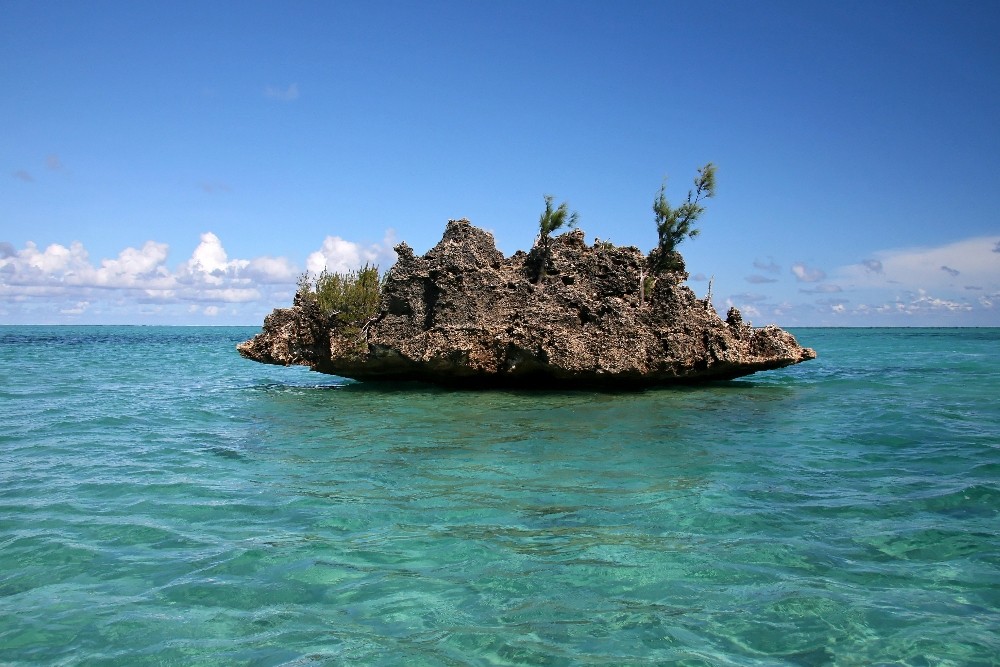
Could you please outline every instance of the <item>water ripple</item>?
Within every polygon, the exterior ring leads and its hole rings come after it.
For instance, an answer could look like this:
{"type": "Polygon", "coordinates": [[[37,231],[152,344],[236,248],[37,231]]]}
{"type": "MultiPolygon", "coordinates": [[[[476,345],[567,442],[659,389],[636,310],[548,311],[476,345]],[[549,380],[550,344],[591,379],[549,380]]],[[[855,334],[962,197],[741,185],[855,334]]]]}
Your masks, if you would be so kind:
{"type": "Polygon", "coordinates": [[[7,665],[336,665],[661,665],[992,664],[1000,651],[1000,544],[996,529],[1000,500],[1000,411],[993,400],[1000,378],[994,365],[998,331],[805,330],[796,334],[821,352],[816,362],[712,387],[619,394],[450,391],[423,386],[372,388],[306,372],[246,363],[232,349],[251,329],[60,328],[0,327],[0,592],[0,663],[7,665]]]}

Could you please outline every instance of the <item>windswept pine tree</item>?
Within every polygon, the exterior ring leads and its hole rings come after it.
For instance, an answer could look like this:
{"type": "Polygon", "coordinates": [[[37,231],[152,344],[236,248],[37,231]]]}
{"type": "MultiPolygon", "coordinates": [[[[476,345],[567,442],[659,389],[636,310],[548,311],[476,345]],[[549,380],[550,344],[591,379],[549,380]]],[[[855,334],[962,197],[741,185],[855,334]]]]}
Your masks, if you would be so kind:
{"type": "Polygon", "coordinates": [[[552,195],[544,195],[545,205],[545,209],[540,217],[539,224],[539,236],[541,244],[547,244],[551,234],[561,228],[566,227],[573,227],[577,224],[579,216],[577,212],[570,213],[566,202],[561,203],[558,208],[553,209],[553,201],[554,199],[552,195]]]}
{"type": "Polygon", "coordinates": [[[564,227],[574,228],[578,222],[579,216],[577,212],[570,213],[567,201],[563,202],[557,208],[553,208],[554,197],[550,195],[544,195],[545,209],[540,217],[539,224],[539,235],[537,244],[541,249],[540,261],[537,268],[536,280],[549,264],[551,252],[551,237],[552,233],[564,227]]]}
{"type": "Polygon", "coordinates": [[[710,162],[698,170],[698,174],[694,180],[695,190],[689,190],[686,201],[676,208],[671,207],[666,198],[666,181],[661,186],[658,197],[654,200],[653,207],[658,236],[658,245],[650,255],[650,268],[654,273],[667,270],[683,270],[683,261],[676,251],[676,247],[686,238],[694,238],[701,231],[693,225],[705,209],[701,202],[705,199],[713,197],[715,193],[715,165],[710,162]]]}

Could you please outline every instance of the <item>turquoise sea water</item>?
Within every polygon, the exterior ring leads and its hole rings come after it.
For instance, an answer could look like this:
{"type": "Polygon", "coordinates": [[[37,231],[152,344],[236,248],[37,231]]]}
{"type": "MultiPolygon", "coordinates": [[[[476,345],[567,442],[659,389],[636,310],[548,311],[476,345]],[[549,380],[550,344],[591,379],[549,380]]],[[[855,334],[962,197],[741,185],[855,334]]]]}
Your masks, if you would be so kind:
{"type": "Polygon", "coordinates": [[[802,329],[794,332],[821,356],[804,365],[708,387],[621,393],[458,392],[426,387],[345,386],[338,378],[244,361],[233,350],[254,328],[0,327],[0,665],[996,665],[1000,659],[1000,329],[802,329]]]}

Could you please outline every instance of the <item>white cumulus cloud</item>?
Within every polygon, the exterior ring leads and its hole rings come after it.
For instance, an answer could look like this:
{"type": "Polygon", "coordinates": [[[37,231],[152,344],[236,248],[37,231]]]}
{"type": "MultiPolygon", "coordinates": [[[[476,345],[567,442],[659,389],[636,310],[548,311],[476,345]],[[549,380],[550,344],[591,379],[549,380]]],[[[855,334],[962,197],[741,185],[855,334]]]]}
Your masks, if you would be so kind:
{"type": "Polygon", "coordinates": [[[211,232],[201,234],[200,242],[189,259],[180,266],[178,276],[184,282],[203,283],[213,285],[221,285],[229,279],[236,277],[241,269],[249,265],[249,260],[230,260],[218,236],[211,232]]]}
{"type": "Polygon", "coordinates": [[[120,252],[118,258],[101,260],[100,267],[94,271],[92,284],[103,286],[118,287],[169,288],[173,282],[173,278],[165,264],[169,249],[166,244],[148,241],[139,249],[129,247],[120,252]]]}
{"type": "Polygon", "coordinates": [[[392,249],[395,243],[395,231],[389,228],[381,242],[363,246],[357,243],[345,240],[338,236],[326,236],[320,249],[310,254],[307,259],[306,268],[312,274],[318,274],[325,270],[332,272],[345,272],[359,268],[367,263],[377,265],[384,270],[395,261],[395,255],[392,249]]]}
{"type": "Polygon", "coordinates": [[[264,256],[249,260],[248,264],[241,270],[241,274],[254,282],[266,284],[291,283],[296,280],[299,270],[291,261],[283,257],[274,257],[264,256]]]}
{"type": "Polygon", "coordinates": [[[297,274],[295,265],[286,258],[265,256],[248,259],[230,258],[218,236],[206,231],[188,258],[172,270],[168,265],[169,247],[164,243],[148,241],[138,248],[127,247],[116,256],[93,263],[82,243],[52,244],[42,249],[29,240],[21,250],[6,242],[0,243],[0,301],[24,308],[35,307],[37,312],[57,312],[68,317],[99,312],[103,306],[114,307],[126,313],[148,312],[138,308],[139,304],[201,303],[198,312],[207,315],[221,313],[218,309],[210,310],[212,304],[230,303],[249,304],[290,291],[297,274]]]}
{"type": "MultiPolygon", "coordinates": [[[[43,249],[30,240],[21,248],[0,240],[0,309],[9,322],[88,321],[134,321],[151,316],[166,322],[188,317],[239,318],[240,323],[258,323],[270,309],[290,303],[301,268],[286,257],[260,256],[247,259],[230,256],[219,236],[206,230],[186,258],[175,264],[169,262],[170,249],[167,244],[151,240],[138,247],[127,247],[113,257],[92,260],[83,244],[75,241],[66,245],[54,242],[43,249]]],[[[331,235],[306,259],[309,271],[349,271],[371,262],[386,270],[395,260],[393,230],[388,230],[380,242],[364,245],[331,235]]]]}

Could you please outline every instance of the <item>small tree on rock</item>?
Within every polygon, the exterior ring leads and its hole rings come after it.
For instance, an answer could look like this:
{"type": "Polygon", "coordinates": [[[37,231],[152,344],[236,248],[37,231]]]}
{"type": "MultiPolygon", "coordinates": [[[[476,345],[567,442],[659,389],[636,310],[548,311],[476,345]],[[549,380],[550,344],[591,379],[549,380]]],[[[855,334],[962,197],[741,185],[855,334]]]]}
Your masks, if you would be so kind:
{"type": "Polygon", "coordinates": [[[715,165],[710,162],[698,170],[698,175],[694,180],[695,190],[689,191],[686,201],[676,208],[671,207],[666,198],[666,181],[662,184],[658,197],[654,200],[653,207],[658,235],[658,246],[650,255],[651,269],[655,272],[667,270],[683,270],[683,261],[676,251],[676,247],[686,238],[693,238],[701,231],[693,225],[704,210],[703,200],[715,196],[715,165]]]}
{"type": "Polygon", "coordinates": [[[579,218],[577,211],[570,213],[567,202],[561,203],[557,208],[553,208],[553,196],[544,194],[545,209],[540,217],[539,224],[539,233],[538,244],[542,248],[541,260],[537,272],[538,276],[549,263],[551,250],[551,234],[564,227],[575,227],[579,218]]]}
{"type": "Polygon", "coordinates": [[[561,203],[558,208],[553,209],[553,201],[554,199],[552,195],[544,195],[545,205],[545,209],[540,217],[539,224],[540,241],[543,245],[547,244],[551,234],[562,227],[575,227],[579,217],[577,212],[570,213],[566,202],[561,203]]]}

